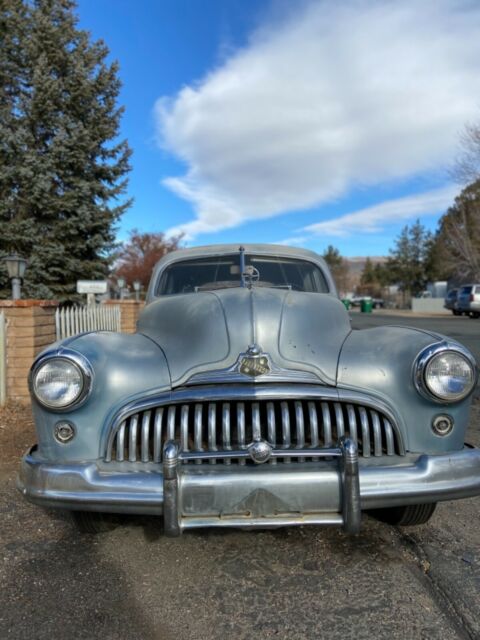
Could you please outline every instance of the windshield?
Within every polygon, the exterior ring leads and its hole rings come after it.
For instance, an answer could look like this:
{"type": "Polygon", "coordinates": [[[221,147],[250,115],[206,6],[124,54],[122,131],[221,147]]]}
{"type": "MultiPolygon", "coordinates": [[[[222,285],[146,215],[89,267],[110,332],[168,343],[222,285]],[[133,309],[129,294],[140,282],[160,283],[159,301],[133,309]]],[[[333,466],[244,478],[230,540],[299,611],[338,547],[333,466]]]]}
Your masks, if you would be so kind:
{"type": "MultiPolygon", "coordinates": [[[[198,258],[174,263],[165,269],[157,285],[155,295],[167,295],[183,293],[193,293],[202,291],[241,286],[240,253],[236,254],[198,258]]],[[[320,268],[313,263],[303,260],[272,256],[251,255],[245,254],[245,260],[246,272],[250,274],[246,279],[248,285],[251,281],[254,287],[270,287],[290,289],[306,292],[328,293],[328,285],[320,268]]]]}

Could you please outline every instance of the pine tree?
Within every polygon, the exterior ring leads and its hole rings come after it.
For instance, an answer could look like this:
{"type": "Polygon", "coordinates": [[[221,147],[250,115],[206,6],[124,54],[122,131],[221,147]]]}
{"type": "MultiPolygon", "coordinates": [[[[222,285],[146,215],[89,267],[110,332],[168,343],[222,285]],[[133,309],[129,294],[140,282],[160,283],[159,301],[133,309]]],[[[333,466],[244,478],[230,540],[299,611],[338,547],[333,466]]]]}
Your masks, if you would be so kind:
{"type": "Polygon", "coordinates": [[[329,244],[322,256],[329,267],[338,290],[342,293],[346,293],[348,286],[348,265],[341,255],[338,249],[329,244]]]}
{"type": "Polygon", "coordinates": [[[391,280],[399,285],[402,291],[414,295],[423,290],[429,278],[429,259],[432,235],[418,220],[410,227],[406,225],[395,241],[395,246],[390,252],[390,256],[385,267],[390,274],[391,280]]]}
{"type": "MultiPolygon", "coordinates": [[[[75,294],[76,279],[95,279],[105,277],[108,270],[109,254],[115,243],[115,223],[130,204],[129,200],[121,200],[127,186],[130,152],[127,142],[117,140],[122,109],[116,105],[120,87],[117,64],[106,63],[108,51],[102,41],[90,43],[89,34],[76,28],[75,3],[71,0],[2,0],[0,12],[0,36],[8,36],[0,44],[0,257],[15,249],[29,260],[24,289],[25,296],[65,299],[75,294]]],[[[0,295],[8,296],[6,273],[2,272],[0,295]]]]}

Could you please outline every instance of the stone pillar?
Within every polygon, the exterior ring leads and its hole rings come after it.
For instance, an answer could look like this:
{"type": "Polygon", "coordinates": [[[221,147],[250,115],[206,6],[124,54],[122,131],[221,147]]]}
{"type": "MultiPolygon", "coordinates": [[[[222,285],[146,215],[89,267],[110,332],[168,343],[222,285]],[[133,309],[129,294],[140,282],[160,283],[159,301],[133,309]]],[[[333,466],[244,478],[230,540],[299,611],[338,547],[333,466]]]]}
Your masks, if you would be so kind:
{"type": "Polygon", "coordinates": [[[0,312],[4,312],[6,320],[6,393],[7,399],[27,404],[30,400],[27,380],[30,367],[38,353],[50,344],[56,341],[55,314],[59,302],[47,300],[0,300],[0,312]]]}
{"type": "Polygon", "coordinates": [[[110,300],[106,301],[106,304],[118,305],[121,310],[121,332],[128,333],[136,333],[136,326],[139,314],[145,305],[144,301],[139,301],[128,299],[126,300],[110,300]]]}

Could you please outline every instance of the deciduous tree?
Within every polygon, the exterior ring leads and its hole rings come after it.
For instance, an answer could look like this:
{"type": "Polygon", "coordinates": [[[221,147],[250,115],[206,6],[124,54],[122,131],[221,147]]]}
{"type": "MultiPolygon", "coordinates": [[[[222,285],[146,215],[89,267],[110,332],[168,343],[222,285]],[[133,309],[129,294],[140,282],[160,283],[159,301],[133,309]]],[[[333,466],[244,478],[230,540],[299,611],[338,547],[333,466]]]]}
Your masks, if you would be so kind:
{"type": "Polygon", "coordinates": [[[466,187],[455,200],[454,204],[440,220],[433,250],[433,256],[437,270],[442,270],[445,278],[453,277],[461,283],[469,280],[480,281],[480,179],[466,187]]]}
{"type": "Polygon", "coordinates": [[[135,229],[130,233],[130,239],[122,247],[117,256],[115,271],[115,277],[123,276],[129,285],[138,280],[145,289],[148,285],[151,274],[155,265],[164,255],[179,248],[182,236],[168,238],[162,233],[141,233],[135,229]]]}

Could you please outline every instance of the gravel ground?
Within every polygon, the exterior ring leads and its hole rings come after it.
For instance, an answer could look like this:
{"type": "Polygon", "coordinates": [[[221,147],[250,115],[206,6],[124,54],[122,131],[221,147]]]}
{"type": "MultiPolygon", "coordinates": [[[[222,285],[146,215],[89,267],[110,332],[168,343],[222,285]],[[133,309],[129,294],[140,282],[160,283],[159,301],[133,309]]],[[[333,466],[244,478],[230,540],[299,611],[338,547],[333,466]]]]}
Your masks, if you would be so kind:
{"type": "MultiPolygon", "coordinates": [[[[429,525],[403,530],[383,525],[365,516],[361,534],[350,538],[338,530],[309,527],[255,532],[210,530],[186,533],[181,539],[165,539],[154,518],[137,518],[108,533],[96,536],[78,534],[64,514],[44,511],[25,502],[15,489],[15,477],[19,456],[34,439],[30,410],[11,407],[0,413],[0,638],[37,639],[76,638],[181,640],[185,639],[264,638],[294,639],[341,638],[435,639],[480,638],[480,543],[478,498],[441,504],[429,525]]],[[[480,400],[475,400],[468,440],[480,446],[480,400]]]]}

